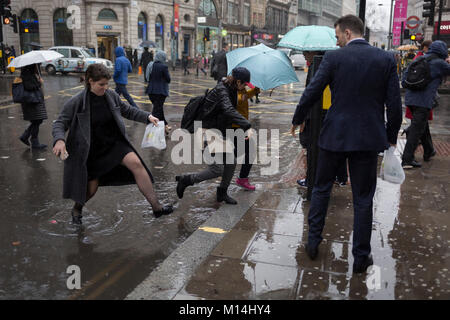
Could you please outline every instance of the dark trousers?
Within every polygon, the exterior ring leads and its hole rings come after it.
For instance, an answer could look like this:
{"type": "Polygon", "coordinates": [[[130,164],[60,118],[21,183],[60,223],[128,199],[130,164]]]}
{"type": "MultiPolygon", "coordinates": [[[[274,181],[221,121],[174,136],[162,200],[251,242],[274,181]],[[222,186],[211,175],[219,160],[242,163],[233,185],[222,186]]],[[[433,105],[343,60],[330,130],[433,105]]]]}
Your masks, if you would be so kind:
{"type": "Polygon", "coordinates": [[[122,94],[129,104],[134,107],[139,108],[135,103],[131,96],[128,93],[126,85],[116,83],[116,87],[115,89],[116,93],[120,95],[122,94]]]}
{"type": "Polygon", "coordinates": [[[413,106],[409,106],[412,113],[412,118],[410,127],[408,132],[406,145],[404,150],[402,158],[403,162],[409,163],[414,160],[414,153],[421,140],[424,151],[424,155],[425,157],[432,154],[434,150],[433,144],[429,128],[428,120],[430,109],[423,107],[413,106]]]}
{"type": "Polygon", "coordinates": [[[153,105],[152,114],[153,116],[158,118],[160,121],[164,121],[165,125],[169,124],[168,123],[165,118],[164,114],[164,110],[163,108],[166,97],[166,96],[158,94],[149,94],[149,98],[151,101],[153,105]]]}
{"type": "MultiPolygon", "coordinates": [[[[252,164],[256,155],[256,149],[254,155],[250,155],[250,140],[245,140],[245,146],[244,153],[245,151],[244,158],[244,162],[241,167],[239,178],[243,179],[248,178],[251,169],[253,164],[252,164]]],[[[236,158],[241,156],[241,154],[238,154],[238,146],[237,137],[234,138],[235,156],[236,158]]]]}
{"type": "Polygon", "coordinates": [[[24,132],[23,135],[23,136],[27,141],[30,137],[33,139],[37,139],[38,137],[39,132],[39,128],[43,121],[44,120],[33,120],[24,132]]]}
{"type": "MultiPolygon", "coordinates": [[[[208,164],[208,168],[198,173],[192,175],[192,183],[198,183],[215,178],[222,177],[221,183],[219,188],[228,189],[229,186],[233,177],[236,165],[236,158],[232,161],[227,163],[227,157],[225,153],[219,156],[223,157],[223,164],[214,163],[209,165],[208,164]]],[[[215,154],[211,154],[211,156],[215,157],[215,154]]]]}
{"type": "Polygon", "coordinates": [[[308,218],[309,227],[308,242],[311,246],[319,245],[323,239],[321,235],[325,224],[325,219],[333,184],[339,168],[343,160],[348,159],[352,191],[353,195],[354,216],[353,237],[353,247],[352,251],[355,261],[360,261],[369,255],[371,251],[370,241],[371,237],[373,215],[372,211],[373,201],[373,197],[375,192],[377,179],[377,152],[373,151],[349,152],[334,152],[320,149],[317,171],[308,218]]]}

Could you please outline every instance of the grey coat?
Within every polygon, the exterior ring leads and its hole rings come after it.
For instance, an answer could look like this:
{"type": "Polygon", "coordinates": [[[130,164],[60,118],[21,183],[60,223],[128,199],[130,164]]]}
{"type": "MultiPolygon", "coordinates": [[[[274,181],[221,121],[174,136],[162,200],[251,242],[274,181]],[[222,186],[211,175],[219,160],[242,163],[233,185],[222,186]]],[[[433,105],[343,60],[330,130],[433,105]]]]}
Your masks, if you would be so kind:
{"type": "MultiPolygon", "coordinates": [[[[89,91],[86,89],[81,92],[70,99],[66,102],[58,118],[53,124],[53,128],[52,132],[54,140],[53,145],[59,140],[65,141],[67,151],[69,156],[64,163],[63,194],[63,198],[71,199],[81,204],[86,203],[86,197],[88,180],[87,161],[89,153],[91,138],[91,127],[89,100],[89,91]],[[66,140],[65,133],[68,129],[69,131],[66,140]]],[[[122,102],[118,94],[111,90],[107,90],[105,94],[108,104],[121,133],[139,158],[147,171],[152,181],[154,181],[151,172],[146,166],[144,162],[130,142],[125,131],[125,126],[122,116],[128,119],[148,124],[148,118],[150,113],[130,106],[126,103],[122,102]]],[[[125,166],[121,166],[113,170],[99,181],[99,186],[112,185],[123,185],[136,183],[133,174],[125,166]]]]}

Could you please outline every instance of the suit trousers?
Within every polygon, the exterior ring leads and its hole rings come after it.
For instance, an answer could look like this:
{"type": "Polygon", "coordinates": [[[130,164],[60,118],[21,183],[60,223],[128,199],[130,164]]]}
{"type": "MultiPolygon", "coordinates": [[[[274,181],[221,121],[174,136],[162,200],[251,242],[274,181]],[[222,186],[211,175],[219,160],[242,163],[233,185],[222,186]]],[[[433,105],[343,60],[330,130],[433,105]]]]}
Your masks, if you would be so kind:
{"type": "Polygon", "coordinates": [[[371,238],[373,214],[372,210],[373,204],[373,199],[376,187],[377,177],[377,169],[378,153],[374,151],[334,152],[322,149],[320,149],[317,171],[308,218],[309,227],[308,242],[311,246],[318,246],[323,239],[321,235],[325,224],[325,219],[332,188],[339,169],[345,159],[348,159],[349,170],[353,197],[354,215],[353,238],[353,247],[352,251],[355,261],[360,261],[369,255],[371,251],[370,242],[371,238]]]}
{"type": "Polygon", "coordinates": [[[116,83],[116,87],[115,89],[116,93],[120,95],[122,94],[124,98],[128,101],[129,104],[133,107],[139,108],[135,103],[131,96],[129,94],[127,90],[127,88],[125,84],[122,84],[116,83]]]}
{"type": "Polygon", "coordinates": [[[402,159],[404,162],[409,163],[414,160],[414,155],[415,151],[419,144],[419,140],[422,144],[423,148],[425,157],[432,154],[434,150],[434,148],[429,128],[428,119],[430,113],[430,109],[423,107],[413,106],[409,106],[412,113],[412,117],[411,124],[408,131],[407,140],[403,154],[402,159]]]}

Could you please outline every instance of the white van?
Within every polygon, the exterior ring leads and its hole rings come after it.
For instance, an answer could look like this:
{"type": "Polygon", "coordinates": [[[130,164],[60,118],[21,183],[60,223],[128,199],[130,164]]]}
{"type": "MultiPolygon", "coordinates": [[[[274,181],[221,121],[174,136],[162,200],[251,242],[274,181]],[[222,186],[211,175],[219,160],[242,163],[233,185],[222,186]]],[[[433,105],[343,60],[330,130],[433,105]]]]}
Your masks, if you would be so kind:
{"type": "Polygon", "coordinates": [[[66,74],[70,72],[82,73],[86,71],[87,67],[91,64],[98,63],[104,64],[110,72],[114,72],[114,67],[113,63],[109,60],[100,58],[96,58],[87,48],[71,46],[55,46],[48,49],[58,52],[64,56],[64,57],[56,59],[43,63],[42,63],[41,67],[46,70],[47,74],[53,75],[59,72],[66,74]]]}

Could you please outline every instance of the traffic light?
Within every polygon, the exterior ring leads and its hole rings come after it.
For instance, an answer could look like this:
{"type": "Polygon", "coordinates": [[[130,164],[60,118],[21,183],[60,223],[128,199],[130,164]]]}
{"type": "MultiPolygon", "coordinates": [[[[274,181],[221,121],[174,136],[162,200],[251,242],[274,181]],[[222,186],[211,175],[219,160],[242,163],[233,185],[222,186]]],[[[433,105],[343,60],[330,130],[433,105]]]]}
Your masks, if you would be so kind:
{"type": "Polygon", "coordinates": [[[210,29],[211,28],[207,27],[204,32],[204,36],[205,40],[203,41],[210,41],[210,29]]]}
{"type": "Polygon", "coordinates": [[[428,24],[429,26],[433,26],[434,25],[435,7],[436,1],[434,0],[424,0],[423,8],[423,12],[422,15],[424,18],[428,18],[428,24]]]}
{"type": "Polygon", "coordinates": [[[3,19],[3,24],[5,25],[9,25],[10,23],[11,22],[9,17],[4,16],[3,19]]]}
{"type": "Polygon", "coordinates": [[[413,34],[410,36],[410,40],[415,41],[416,41],[416,36],[417,35],[413,34]]]}
{"type": "Polygon", "coordinates": [[[0,0],[0,15],[3,16],[7,16],[9,17],[11,13],[11,8],[10,6],[11,0],[0,0]]]}
{"type": "Polygon", "coordinates": [[[16,14],[15,14],[11,16],[10,21],[10,25],[13,29],[14,33],[18,33],[18,18],[16,14]]]}
{"type": "Polygon", "coordinates": [[[404,31],[403,38],[406,39],[410,38],[410,31],[409,29],[405,29],[404,31]]]}

